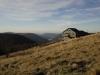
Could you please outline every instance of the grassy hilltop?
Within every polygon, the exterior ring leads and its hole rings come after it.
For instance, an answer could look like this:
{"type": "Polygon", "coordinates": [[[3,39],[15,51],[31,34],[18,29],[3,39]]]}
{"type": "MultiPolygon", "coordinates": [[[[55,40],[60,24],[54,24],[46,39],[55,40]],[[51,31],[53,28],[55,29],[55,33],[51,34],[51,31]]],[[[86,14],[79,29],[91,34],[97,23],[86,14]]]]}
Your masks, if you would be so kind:
{"type": "Polygon", "coordinates": [[[46,46],[40,47],[38,46],[34,48],[32,48],[28,50],[18,52],[14,53],[12,53],[8,59],[3,56],[0,56],[0,75],[100,75],[100,33],[96,33],[98,34],[94,34],[87,36],[79,38],[77,38],[67,41],[63,41],[52,44],[46,46]]]}

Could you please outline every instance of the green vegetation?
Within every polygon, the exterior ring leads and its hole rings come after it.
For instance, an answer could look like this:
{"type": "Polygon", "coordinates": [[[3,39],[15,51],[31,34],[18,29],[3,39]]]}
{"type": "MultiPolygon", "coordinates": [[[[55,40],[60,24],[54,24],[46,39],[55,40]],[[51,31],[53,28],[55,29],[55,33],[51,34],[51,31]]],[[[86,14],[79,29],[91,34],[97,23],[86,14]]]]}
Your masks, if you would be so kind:
{"type": "Polygon", "coordinates": [[[11,53],[10,57],[7,59],[3,56],[0,57],[0,75],[100,75],[100,39],[100,33],[96,33],[98,34],[93,34],[88,36],[77,38],[67,41],[63,41],[51,44],[49,44],[45,46],[39,46],[32,48],[29,49],[24,51],[20,51],[15,53],[11,53]]]}

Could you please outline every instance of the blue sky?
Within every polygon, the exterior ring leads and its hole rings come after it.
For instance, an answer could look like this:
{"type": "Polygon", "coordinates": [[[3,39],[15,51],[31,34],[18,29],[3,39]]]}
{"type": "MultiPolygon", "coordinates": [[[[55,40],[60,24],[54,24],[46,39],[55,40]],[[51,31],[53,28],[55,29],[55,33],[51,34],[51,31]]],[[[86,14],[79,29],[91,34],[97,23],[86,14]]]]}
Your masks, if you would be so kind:
{"type": "Polygon", "coordinates": [[[100,0],[0,0],[0,32],[20,32],[43,33],[60,33],[64,31],[65,29],[70,28],[76,28],[80,30],[83,30],[89,32],[96,32],[100,31],[100,0]]]}

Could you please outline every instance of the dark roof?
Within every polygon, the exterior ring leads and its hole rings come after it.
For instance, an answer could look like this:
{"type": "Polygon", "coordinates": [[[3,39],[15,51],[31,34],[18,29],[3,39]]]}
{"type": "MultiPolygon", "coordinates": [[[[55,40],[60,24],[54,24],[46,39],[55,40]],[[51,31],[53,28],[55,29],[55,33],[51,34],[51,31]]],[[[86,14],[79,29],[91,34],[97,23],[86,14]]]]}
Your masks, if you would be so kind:
{"type": "Polygon", "coordinates": [[[80,31],[75,28],[67,28],[73,30],[74,32],[78,32],[80,31]]]}
{"type": "Polygon", "coordinates": [[[75,28],[69,28],[64,31],[62,32],[64,32],[69,29],[70,29],[75,32],[79,32],[80,31],[75,28]]]}
{"type": "Polygon", "coordinates": [[[78,31],[82,34],[87,35],[90,33],[83,31],[78,31]]]}
{"type": "Polygon", "coordinates": [[[85,34],[89,34],[89,33],[82,31],[79,30],[75,28],[69,28],[64,31],[62,32],[64,32],[69,29],[71,29],[73,31],[77,33],[85,34]]]}

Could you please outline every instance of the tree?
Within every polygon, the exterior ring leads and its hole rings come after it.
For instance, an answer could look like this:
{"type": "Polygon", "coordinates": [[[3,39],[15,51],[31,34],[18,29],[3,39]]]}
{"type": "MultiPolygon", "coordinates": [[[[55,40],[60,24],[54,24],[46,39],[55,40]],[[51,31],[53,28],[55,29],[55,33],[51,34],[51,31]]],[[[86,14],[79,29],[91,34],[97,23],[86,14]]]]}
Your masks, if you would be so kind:
{"type": "Polygon", "coordinates": [[[12,41],[8,41],[5,45],[4,43],[4,49],[6,58],[8,58],[10,54],[10,51],[12,47],[13,43],[12,41]]]}
{"type": "Polygon", "coordinates": [[[0,34],[1,35],[0,38],[0,46],[2,50],[3,54],[5,54],[6,58],[8,58],[9,57],[11,48],[13,44],[13,40],[8,37],[8,36],[4,34],[0,34]]]}

